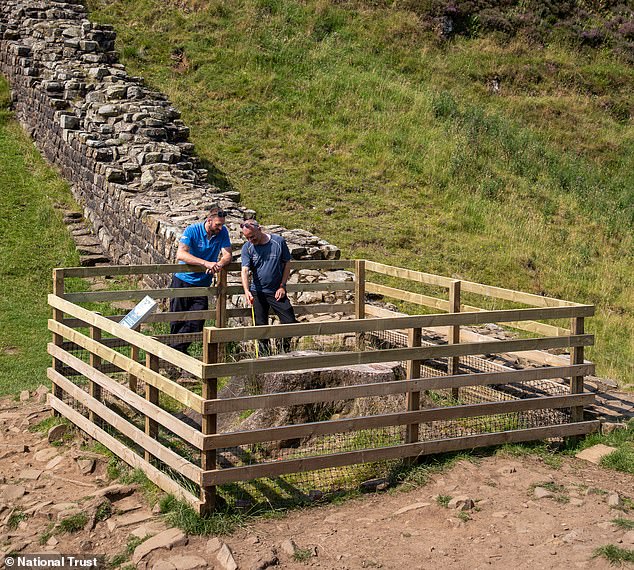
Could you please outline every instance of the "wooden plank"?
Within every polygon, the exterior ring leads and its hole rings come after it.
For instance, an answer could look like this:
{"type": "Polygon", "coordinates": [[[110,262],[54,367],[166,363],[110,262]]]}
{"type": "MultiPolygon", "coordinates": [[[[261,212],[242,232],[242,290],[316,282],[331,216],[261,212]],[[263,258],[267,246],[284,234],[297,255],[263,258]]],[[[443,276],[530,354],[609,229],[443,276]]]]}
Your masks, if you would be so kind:
{"type": "Polygon", "coordinates": [[[104,317],[58,297],[48,295],[50,305],[101,329],[146,351],[156,355],[160,358],[191,373],[200,379],[202,370],[202,363],[193,357],[182,353],[171,347],[164,345],[141,333],[127,328],[104,317]]]}
{"type": "Polygon", "coordinates": [[[457,345],[436,345],[417,348],[404,348],[359,352],[346,352],[324,353],[306,356],[293,356],[285,355],[243,360],[239,362],[203,365],[203,378],[255,374],[296,370],[308,370],[318,368],[347,366],[383,362],[403,361],[413,359],[421,360],[446,357],[479,355],[512,351],[520,352],[526,350],[541,350],[574,346],[589,346],[593,344],[593,335],[576,335],[568,337],[554,337],[473,343],[464,343],[457,345]]]}
{"type": "Polygon", "coordinates": [[[148,369],[143,365],[122,354],[93,341],[80,333],[51,320],[48,328],[53,331],[58,331],[77,345],[98,355],[121,369],[134,375],[141,380],[154,386],[178,401],[196,411],[201,412],[203,399],[186,388],[164,377],[158,373],[148,369]]]}
{"type": "MultiPolygon", "coordinates": [[[[505,323],[506,326],[529,332],[532,332],[546,336],[567,336],[571,334],[570,328],[568,329],[534,321],[530,321],[514,322],[513,321],[505,323]]],[[[482,308],[464,304],[461,304],[461,311],[470,312],[483,312],[487,310],[482,308]]]]}
{"type": "Polygon", "coordinates": [[[421,283],[443,287],[449,287],[453,280],[447,277],[411,270],[370,261],[366,261],[366,270],[374,272],[421,283]]]}
{"type": "Polygon", "coordinates": [[[172,479],[153,466],[108,433],[91,423],[85,417],[54,396],[49,399],[51,407],[67,418],[92,438],[101,443],[125,462],[132,467],[141,469],[150,480],[166,492],[170,493],[199,509],[199,500],[172,479]]]}
{"type": "Polygon", "coordinates": [[[600,421],[589,421],[576,423],[461,437],[453,439],[445,439],[419,442],[370,450],[363,450],[313,457],[285,460],[262,464],[202,472],[202,484],[214,484],[218,485],[264,477],[273,477],[289,473],[304,472],[333,467],[433,454],[526,441],[539,440],[551,437],[566,437],[590,433],[599,429],[600,421]]]}
{"type": "MultiPolygon", "coordinates": [[[[134,275],[167,274],[178,272],[201,272],[206,270],[199,266],[183,264],[150,264],[148,265],[117,265],[93,267],[84,267],[64,268],[66,277],[86,277],[110,275],[114,276],[119,275],[134,275]]],[[[328,269],[332,270],[341,269],[351,269],[354,265],[354,261],[350,260],[316,260],[296,261],[291,261],[293,270],[304,269],[328,269]]],[[[226,269],[231,272],[236,271],[240,271],[240,264],[235,262],[228,265],[226,269]]]]}
{"type": "Polygon", "coordinates": [[[203,439],[199,431],[179,420],[155,404],[150,402],[101,372],[95,370],[87,363],[49,343],[49,353],[75,370],[99,385],[110,393],[142,413],[153,418],[164,427],[199,449],[203,447],[203,439]]]}
{"type": "MultiPolygon", "coordinates": [[[[259,443],[318,436],[403,425],[418,425],[422,423],[513,413],[545,409],[557,409],[590,405],[596,400],[593,393],[575,395],[549,396],[509,401],[489,402],[470,405],[434,408],[394,413],[284,426],[218,434],[206,438],[205,447],[211,449],[219,449],[259,443]]],[[[416,438],[408,443],[418,442],[418,433],[416,438]]]]}
{"type": "MultiPolygon", "coordinates": [[[[145,320],[143,324],[155,322],[169,322],[193,320],[203,320],[212,319],[214,315],[212,310],[196,311],[165,312],[153,313],[145,320]]],[[[88,324],[77,318],[67,318],[60,321],[64,324],[73,328],[89,326],[88,324]]],[[[109,315],[104,317],[114,322],[120,322],[126,315],[109,315]]],[[[211,305],[213,309],[216,305],[211,305]]]]}
{"type": "Polygon", "coordinates": [[[202,272],[206,269],[197,265],[177,264],[149,264],[147,265],[114,265],[94,267],[73,267],[64,269],[66,277],[83,277],[106,276],[137,275],[166,274],[177,272],[202,272]]]}
{"type": "Polygon", "coordinates": [[[286,406],[330,402],[355,398],[390,395],[414,391],[448,389],[456,387],[494,385],[510,383],[528,382],[546,379],[566,378],[572,375],[590,375],[594,373],[594,364],[582,364],[584,365],[532,368],[524,370],[468,374],[376,383],[309,390],[284,392],[269,394],[210,400],[204,402],[205,413],[221,413],[286,406]]]}
{"type": "Polygon", "coordinates": [[[72,398],[96,414],[111,426],[134,441],[161,461],[194,482],[199,483],[202,470],[174,452],[161,444],[107,407],[93,398],[86,392],[52,369],[47,368],[49,378],[54,378],[72,398]]]}
{"type": "MultiPolygon", "coordinates": [[[[294,311],[297,316],[322,313],[329,314],[336,313],[353,314],[355,310],[355,304],[353,303],[330,304],[320,303],[321,304],[307,305],[294,305],[294,311]]],[[[226,312],[227,318],[235,318],[240,317],[247,318],[251,317],[251,308],[238,308],[236,309],[227,309],[226,312]]],[[[269,314],[274,315],[272,309],[269,314]]]]}
{"type": "MultiPolygon", "coordinates": [[[[542,307],[574,306],[578,304],[569,301],[506,289],[500,287],[490,286],[468,281],[462,281],[462,291],[469,292],[489,297],[497,298],[542,307]]],[[[368,261],[365,266],[367,270],[412,281],[445,287],[450,287],[452,279],[446,277],[419,272],[368,261]]]]}
{"type": "Polygon", "coordinates": [[[64,294],[64,299],[72,303],[89,302],[108,302],[126,300],[142,300],[146,295],[155,299],[166,298],[182,298],[200,296],[207,296],[211,290],[215,293],[215,288],[203,287],[187,287],[183,288],[147,289],[131,290],[109,291],[94,291],[71,293],[64,294]]]}
{"type": "MultiPolygon", "coordinates": [[[[546,336],[567,336],[571,334],[570,328],[568,329],[534,321],[510,321],[505,323],[506,326],[529,332],[532,332],[546,336]]],[[[366,313],[371,316],[386,318],[393,318],[397,313],[384,308],[368,304],[366,307],[366,313]]],[[[468,312],[484,312],[488,310],[482,308],[461,304],[461,311],[468,312]]],[[[439,300],[441,304],[446,302],[439,300]]],[[[441,309],[443,307],[435,307],[441,309]]]]}
{"type": "Polygon", "coordinates": [[[392,287],[371,282],[366,282],[366,288],[367,292],[386,296],[392,298],[397,299],[416,304],[433,308],[440,310],[447,311],[449,305],[448,301],[425,295],[406,291],[392,287]]]}
{"type": "MultiPolygon", "coordinates": [[[[350,281],[351,282],[323,282],[287,284],[287,292],[291,293],[295,292],[318,291],[325,291],[329,292],[338,291],[352,291],[354,288],[354,282],[350,281]]],[[[241,285],[229,285],[226,290],[228,295],[237,295],[244,292],[241,285]]]]}
{"type": "Polygon", "coordinates": [[[576,316],[591,316],[594,312],[594,306],[577,306],[575,307],[537,308],[485,311],[470,313],[449,313],[426,315],[401,316],[389,318],[354,319],[350,320],[255,326],[223,329],[211,328],[211,338],[213,342],[245,341],[266,338],[278,338],[290,336],[314,336],[356,332],[366,332],[415,328],[428,328],[457,325],[461,326],[504,322],[528,319],[565,318],[576,316]]]}

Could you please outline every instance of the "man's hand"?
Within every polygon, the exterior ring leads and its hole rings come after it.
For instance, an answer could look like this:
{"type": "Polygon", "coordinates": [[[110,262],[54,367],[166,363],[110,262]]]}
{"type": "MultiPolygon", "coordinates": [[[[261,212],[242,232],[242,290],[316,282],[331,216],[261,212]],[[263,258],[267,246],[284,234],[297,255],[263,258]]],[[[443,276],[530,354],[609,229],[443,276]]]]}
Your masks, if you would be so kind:
{"type": "Polygon", "coordinates": [[[223,266],[219,264],[221,263],[215,262],[205,262],[204,266],[207,274],[215,274],[221,270],[223,266]]]}
{"type": "Polygon", "coordinates": [[[275,298],[278,302],[286,296],[286,292],[285,288],[280,286],[275,293],[275,298]]]}
{"type": "Polygon", "coordinates": [[[248,292],[245,292],[245,297],[248,304],[249,305],[253,305],[253,303],[254,299],[252,294],[250,291],[246,291],[248,292]]]}

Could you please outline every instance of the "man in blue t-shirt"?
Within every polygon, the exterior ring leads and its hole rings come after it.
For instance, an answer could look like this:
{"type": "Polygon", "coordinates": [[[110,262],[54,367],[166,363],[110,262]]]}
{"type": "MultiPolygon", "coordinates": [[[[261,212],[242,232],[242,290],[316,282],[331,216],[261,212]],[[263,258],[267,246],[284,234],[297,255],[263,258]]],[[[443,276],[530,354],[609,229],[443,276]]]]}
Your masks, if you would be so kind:
{"type": "MultiPolygon", "coordinates": [[[[291,257],[288,247],[284,238],[278,235],[263,232],[261,226],[254,220],[247,220],[241,224],[242,231],[246,241],[242,248],[241,255],[242,270],[241,275],[244,292],[248,304],[254,306],[255,325],[267,325],[270,307],[283,324],[293,323],[297,322],[293,308],[286,293],[286,286],[290,273],[290,263],[291,257]],[[249,283],[249,274],[251,274],[251,283],[249,283]]],[[[270,342],[267,338],[265,341],[259,341],[259,349],[261,354],[265,355],[270,353],[270,342]]],[[[282,342],[282,350],[287,353],[290,348],[290,338],[284,338],[282,342]]]]}
{"type": "MultiPolygon", "coordinates": [[[[171,288],[197,287],[210,287],[214,276],[232,261],[230,236],[225,226],[226,213],[218,208],[212,208],[204,222],[190,225],[186,228],[180,240],[176,258],[179,263],[200,266],[205,268],[205,272],[186,272],[176,273],[172,279],[171,288]]],[[[195,311],[208,311],[208,299],[206,291],[201,291],[204,295],[191,297],[173,298],[170,303],[170,311],[174,312],[195,311]]],[[[174,321],[170,323],[170,334],[195,333],[202,332],[205,320],[174,321]]],[[[170,346],[186,354],[191,342],[177,342],[170,346]]]]}

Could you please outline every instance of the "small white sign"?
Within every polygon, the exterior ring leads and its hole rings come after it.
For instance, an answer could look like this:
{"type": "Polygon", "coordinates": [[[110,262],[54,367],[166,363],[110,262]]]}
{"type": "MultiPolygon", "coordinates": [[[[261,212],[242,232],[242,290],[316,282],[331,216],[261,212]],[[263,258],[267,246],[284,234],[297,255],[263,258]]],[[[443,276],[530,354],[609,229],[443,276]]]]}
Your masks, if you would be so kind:
{"type": "Polygon", "coordinates": [[[128,328],[133,329],[139,326],[143,322],[155,311],[158,306],[157,302],[149,296],[145,296],[120,322],[120,324],[128,328]]]}

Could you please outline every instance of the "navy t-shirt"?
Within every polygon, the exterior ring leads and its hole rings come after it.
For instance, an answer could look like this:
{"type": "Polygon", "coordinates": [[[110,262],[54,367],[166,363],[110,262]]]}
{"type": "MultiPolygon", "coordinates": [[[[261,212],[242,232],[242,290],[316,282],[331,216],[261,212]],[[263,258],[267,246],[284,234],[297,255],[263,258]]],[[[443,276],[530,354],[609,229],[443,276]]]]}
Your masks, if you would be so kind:
{"type": "MultiPolygon", "coordinates": [[[[179,242],[189,246],[189,253],[194,256],[209,261],[214,262],[218,261],[221,250],[225,248],[231,248],[231,243],[229,234],[227,228],[223,227],[219,233],[208,238],[203,222],[191,225],[185,229],[179,242]]],[[[194,286],[207,287],[211,285],[213,276],[204,272],[188,272],[184,273],[175,273],[176,277],[194,286]]],[[[181,264],[185,262],[180,261],[181,264]]]]}
{"type": "Polygon", "coordinates": [[[292,258],[284,237],[272,233],[267,244],[257,245],[247,242],[243,245],[241,253],[241,261],[242,267],[249,267],[252,273],[252,278],[250,289],[255,292],[274,293],[280,287],[283,274],[284,266],[292,258]]]}

